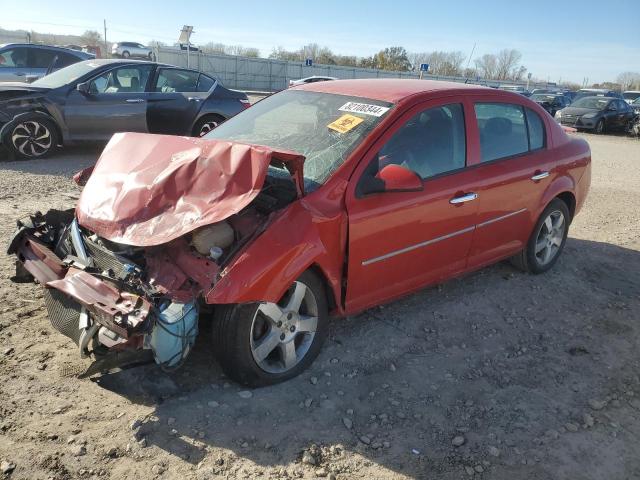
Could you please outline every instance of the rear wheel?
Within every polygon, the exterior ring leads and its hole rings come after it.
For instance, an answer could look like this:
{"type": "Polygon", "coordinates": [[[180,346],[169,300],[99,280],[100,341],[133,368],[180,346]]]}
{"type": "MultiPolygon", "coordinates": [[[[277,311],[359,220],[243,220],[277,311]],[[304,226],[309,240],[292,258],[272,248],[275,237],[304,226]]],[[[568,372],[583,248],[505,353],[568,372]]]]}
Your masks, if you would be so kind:
{"type": "Polygon", "coordinates": [[[8,147],[18,158],[29,159],[40,158],[44,157],[53,151],[57,147],[58,139],[57,128],[53,121],[47,119],[40,116],[34,116],[32,117],[26,117],[14,125],[6,135],[5,142],[8,147]]]}
{"type": "Polygon", "coordinates": [[[327,334],[327,304],[323,282],[312,272],[306,271],[294,282],[279,302],[275,303],[267,302],[218,307],[213,330],[215,353],[223,369],[228,376],[239,383],[254,387],[265,386],[281,382],[297,376],[309,366],[318,355],[327,334]]]}
{"type": "Polygon", "coordinates": [[[536,274],[542,273],[552,268],[558,259],[565,245],[570,221],[570,215],[567,205],[561,200],[556,198],[545,208],[536,225],[525,249],[510,260],[519,269],[536,274]]]}
{"type": "Polygon", "coordinates": [[[124,58],[129,58],[130,56],[130,52],[126,51],[123,51],[122,56],[124,58]]]}
{"type": "Polygon", "coordinates": [[[218,115],[207,115],[198,121],[194,127],[192,135],[196,137],[201,137],[205,135],[222,123],[225,119],[218,115]]]}

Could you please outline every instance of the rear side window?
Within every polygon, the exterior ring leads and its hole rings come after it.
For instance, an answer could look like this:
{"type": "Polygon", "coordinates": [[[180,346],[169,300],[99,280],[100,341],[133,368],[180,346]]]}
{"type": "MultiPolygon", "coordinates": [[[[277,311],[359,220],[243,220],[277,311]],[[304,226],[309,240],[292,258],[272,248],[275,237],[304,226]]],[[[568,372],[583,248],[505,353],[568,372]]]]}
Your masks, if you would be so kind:
{"type": "Polygon", "coordinates": [[[154,91],[163,93],[186,92],[198,92],[198,81],[199,73],[194,71],[170,68],[172,69],[161,69],[159,73],[154,87],[154,91]]]}
{"type": "Polygon", "coordinates": [[[212,78],[202,74],[201,73],[198,80],[197,91],[200,92],[207,92],[211,89],[214,84],[214,80],[212,78]]]}
{"type": "Polygon", "coordinates": [[[540,116],[530,109],[525,108],[528,130],[530,150],[536,150],[544,147],[545,143],[545,131],[544,124],[540,116]]]}
{"type": "Polygon", "coordinates": [[[57,59],[55,64],[55,68],[63,68],[67,66],[71,65],[80,61],[80,59],[74,56],[64,52],[57,53],[57,59]]]}
{"type": "Polygon", "coordinates": [[[480,137],[481,155],[481,162],[487,162],[503,158],[511,157],[545,147],[545,131],[544,122],[536,112],[518,105],[503,103],[479,103],[475,105],[475,110],[480,137]]]}
{"type": "Polygon", "coordinates": [[[48,69],[52,64],[57,55],[57,52],[43,49],[32,49],[30,52],[29,62],[29,66],[33,68],[48,69]]]}
{"type": "Polygon", "coordinates": [[[528,136],[525,118],[524,108],[518,105],[502,103],[480,103],[475,105],[475,110],[480,137],[481,153],[481,161],[486,162],[525,153],[529,148],[528,136]]]}

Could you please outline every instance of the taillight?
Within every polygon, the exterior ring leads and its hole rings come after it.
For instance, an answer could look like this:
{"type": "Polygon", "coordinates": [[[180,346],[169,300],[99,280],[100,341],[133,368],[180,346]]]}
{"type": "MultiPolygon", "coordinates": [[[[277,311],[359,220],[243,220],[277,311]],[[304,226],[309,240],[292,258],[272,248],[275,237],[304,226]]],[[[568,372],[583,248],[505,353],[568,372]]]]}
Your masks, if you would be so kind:
{"type": "Polygon", "coordinates": [[[251,104],[250,100],[246,99],[239,99],[240,103],[242,104],[244,108],[248,108],[252,105],[251,104]]]}

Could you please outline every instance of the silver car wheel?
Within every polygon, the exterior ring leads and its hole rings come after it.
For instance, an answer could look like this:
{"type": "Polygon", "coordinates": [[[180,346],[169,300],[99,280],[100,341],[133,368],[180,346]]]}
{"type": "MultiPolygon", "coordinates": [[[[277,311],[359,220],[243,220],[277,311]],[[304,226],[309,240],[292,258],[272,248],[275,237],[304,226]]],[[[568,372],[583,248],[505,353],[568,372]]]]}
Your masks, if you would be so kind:
{"type": "Polygon", "coordinates": [[[536,239],[535,252],[536,259],[541,266],[547,265],[557,256],[563,241],[565,233],[566,225],[564,214],[558,210],[554,210],[547,216],[541,225],[536,239]]]}
{"type": "Polygon", "coordinates": [[[208,121],[203,124],[200,129],[198,136],[201,137],[205,135],[214,129],[219,125],[219,122],[215,121],[208,121]]]}
{"type": "Polygon", "coordinates": [[[260,304],[253,318],[251,330],[251,352],[256,363],[263,371],[274,374],[286,373],[300,363],[308,352],[313,342],[318,323],[318,305],[314,293],[302,282],[296,281],[292,286],[279,304],[267,302],[260,304]]]}
{"type": "Polygon", "coordinates": [[[31,157],[38,157],[44,155],[51,149],[53,141],[51,131],[43,124],[34,120],[30,120],[18,124],[13,130],[11,136],[11,141],[15,149],[24,156],[31,157]]]}

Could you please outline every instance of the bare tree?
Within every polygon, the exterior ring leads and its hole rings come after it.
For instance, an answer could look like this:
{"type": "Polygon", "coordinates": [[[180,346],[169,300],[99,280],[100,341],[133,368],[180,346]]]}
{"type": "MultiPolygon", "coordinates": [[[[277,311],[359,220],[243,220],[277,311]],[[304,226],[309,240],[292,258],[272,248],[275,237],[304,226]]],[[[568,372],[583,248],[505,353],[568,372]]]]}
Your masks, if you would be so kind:
{"type": "Polygon", "coordinates": [[[475,64],[479,74],[482,78],[492,79],[496,77],[497,69],[497,59],[496,55],[490,54],[485,54],[480,58],[475,60],[475,64]]]}
{"type": "Polygon", "coordinates": [[[634,72],[628,71],[619,74],[616,80],[618,84],[620,84],[623,90],[636,89],[640,90],[640,72],[634,72]]]}
{"type": "Polygon", "coordinates": [[[496,79],[501,80],[511,79],[515,77],[519,69],[519,65],[522,55],[518,50],[512,49],[503,49],[496,55],[497,61],[496,79]]]}
{"type": "Polygon", "coordinates": [[[459,51],[446,52],[442,51],[429,52],[413,53],[409,55],[410,62],[415,70],[420,64],[425,63],[429,64],[429,74],[454,76],[462,74],[462,64],[464,63],[465,55],[459,51]]]}

